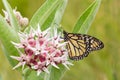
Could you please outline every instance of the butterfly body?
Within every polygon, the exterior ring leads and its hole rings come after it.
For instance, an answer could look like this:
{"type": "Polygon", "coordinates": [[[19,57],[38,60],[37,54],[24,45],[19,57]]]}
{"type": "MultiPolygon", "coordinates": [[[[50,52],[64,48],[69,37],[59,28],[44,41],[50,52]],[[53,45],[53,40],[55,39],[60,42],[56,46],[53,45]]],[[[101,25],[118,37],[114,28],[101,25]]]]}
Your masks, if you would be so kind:
{"type": "Polygon", "coordinates": [[[74,60],[78,60],[83,59],[83,58],[88,56],[88,55],[91,51],[95,51],[103,48],[104,46],[103,42],[96,38],[85,34],[80,34],[72,33],[68,33],[64,31],[63,33],[64,35],[64,41],[67,42],[66,47],[67,48],[70,59],[74,60]]]}

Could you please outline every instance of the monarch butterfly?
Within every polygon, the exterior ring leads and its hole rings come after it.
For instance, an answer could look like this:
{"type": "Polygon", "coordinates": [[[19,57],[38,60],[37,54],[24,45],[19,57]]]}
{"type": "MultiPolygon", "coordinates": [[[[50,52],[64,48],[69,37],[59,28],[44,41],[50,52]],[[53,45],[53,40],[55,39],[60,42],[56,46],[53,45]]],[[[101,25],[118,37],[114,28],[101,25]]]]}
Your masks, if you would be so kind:
{"type": "Polygon", "coordinates": [[[96,38],[85,34],[82,34],[70,33],[63,31],[64,37],[64,41],[67,42],[66,47],[68,51],[69,57],[71,60],[79,60],[85,58],[83,57],[87,57],[90,52],[93,51],[99,50],[103,48],[104,46],[103,42],[96,38]]]}

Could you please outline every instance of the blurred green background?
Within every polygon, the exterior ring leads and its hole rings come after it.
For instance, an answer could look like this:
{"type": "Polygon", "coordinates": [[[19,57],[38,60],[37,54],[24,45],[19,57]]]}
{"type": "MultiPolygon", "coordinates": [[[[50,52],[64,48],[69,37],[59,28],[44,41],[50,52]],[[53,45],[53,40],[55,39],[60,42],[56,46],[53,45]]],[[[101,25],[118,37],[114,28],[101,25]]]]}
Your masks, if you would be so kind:
{"type": "MultiPolygon", "coordinates": [[[[118,27],[120,24],[120,4],[119,6],[120,0],[102,0],[102,2],[100,8],[94,21],[88,33],[88,34],[96,37],[100,39],[104,42],[105,46],[105,48],[99,51],[94,52],[92,53],[86,58],[80,61],[74,62],[74,66],[71,66],[70,69],[65,74],[62,80],[120,80],[120,38],[120,27],[118,27]]],[[[62,20],[62,26],[64,26],[67,31],[71,31],[73,26],[77,20],[79,16],[94,0],[69,0],[65,13],[62,20]]],[[[27,17],[30,19],[36,10],[43,4],[45,0],[8,0],[12,7],[13,8],[15,8],[17,5],[17,10],[19,10],[22,14],[22,15],[27,17]]],[[[12,69],[2,51],[1,47],[0,46],[0,78],[2,78],[2,80],[22,80],[22,78],[18,72],[12,69]]],[[[0,0],[0,13],[3,14],[2,11],[2,9],[4,9],[2,2],[2,0],[0,0]]]]}

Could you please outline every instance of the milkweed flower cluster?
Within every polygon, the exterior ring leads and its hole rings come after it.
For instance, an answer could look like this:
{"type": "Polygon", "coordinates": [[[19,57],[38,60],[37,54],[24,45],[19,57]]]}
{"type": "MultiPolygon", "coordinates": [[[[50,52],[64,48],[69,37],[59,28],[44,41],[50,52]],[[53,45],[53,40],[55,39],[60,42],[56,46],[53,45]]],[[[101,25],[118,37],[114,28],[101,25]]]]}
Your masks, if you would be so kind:
{"type": "MultiPolygon", "coordinates": [[[[22,16],[20,12],[18,10],[17,12],[15,8],[13,11],[13,13],[15,16],[20,26],[27,26],[29,22],[28,18],[22,16]]],[[[5,19],[10,26],[11,24],[11,22],[10,17],[7,11],[3,10],[4,16],[5,14],[5,19]]]]}
{"type": "Polygon", "coordinates": [[[48,29],[42,32],[40,29],[39,25],[37,30],[35,30],[31,28],[31,29],[29,34],[25,33],[19,33],[20,39],[20,43],[18,43],[12,42],[18,50],[20,54],[20,56],[11,56],[12,58],[17,60],[18,61],[20,62],[14,67],[14,69],[20,66],[22,66],[24,68],[25,65],[29,66],[32,69],[36,71],[37,71],[37,75],[38,75],[43,71],[49,73],[48,66],[52,65],[54,67],[58,69],[59,69],[58,64],[63,64],[66,68],[70,69],[68,67],[68,65],[72,65],[68,60],[68,53],[65,47],[66,43],[66,42],[62,41],[64,40],[59,37],[61,36],[57,34],[57,30],[55,30],[54,37],[51,37],[50,32],[49,34],[50,30],[51,29],[48,29]],[[22,49],[24,50],[21,50],[22,49]]]}

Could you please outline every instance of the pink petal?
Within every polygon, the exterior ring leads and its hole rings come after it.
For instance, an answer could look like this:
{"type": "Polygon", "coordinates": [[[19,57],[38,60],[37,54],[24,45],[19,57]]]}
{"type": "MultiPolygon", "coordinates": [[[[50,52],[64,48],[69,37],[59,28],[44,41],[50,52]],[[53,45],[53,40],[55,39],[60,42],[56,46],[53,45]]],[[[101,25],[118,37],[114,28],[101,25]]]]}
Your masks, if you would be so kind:
{"type": "Polygon", "coordinates": [[[36,43],[36,41],[32,38],[28,40],[28,42],[31,47],[35,47],[36,43]]]}
{"type": "Polygon", "coordinates": [[[47,73],[50,73],[46,67],[44,67],[43,70],[44,71],[47,73]]]}
{"type": "Polygon", "coordinates": [[[19,61],[21,60],[21,57],[13,56],[9,56],[12,58],[19,61]]]}
{"type": "Polygon", "coordinates": [[[53,62],[51,62],[51,65],[58,69],[60,68],[53,62]]]}
{"type": "Polygon", "coordinates": [[[39,76],[42,71],[39,69],[37,71],[37,76],[39,76]]]}
{"type": "Polygon", "coordinates": [[[15,67],[12,68],[15,69],[23,65],[22,64],[22,63],[19,62],[15,67]]]}
{"type": "Polygon", "coordinates": [[[68,66],[64,63],[61,63],[69,70],[70,70],[68,66]]]}
{"type": "Polygon", "coordinates": [[[16,48],[23,48],[24,46],[22,44],[13,42],[11,41],[12,44],[15,45],[16,48]]]}

